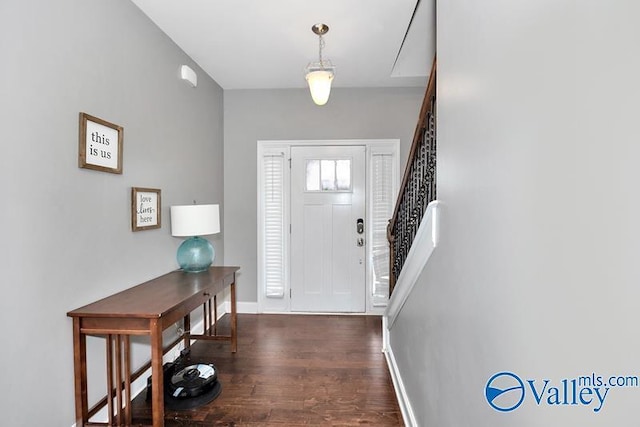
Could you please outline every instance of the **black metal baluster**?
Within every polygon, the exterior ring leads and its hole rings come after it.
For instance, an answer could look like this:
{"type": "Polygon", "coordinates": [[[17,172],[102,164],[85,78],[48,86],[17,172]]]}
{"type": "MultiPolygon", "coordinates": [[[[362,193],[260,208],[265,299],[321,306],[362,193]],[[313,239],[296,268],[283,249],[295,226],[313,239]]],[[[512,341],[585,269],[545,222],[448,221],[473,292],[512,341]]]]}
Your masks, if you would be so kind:
{"type": "Polygon", "coordinates": [[[388,229],[389,240],[393,242],[391,251],[390,292],[391,294],[404,265],[420,224],[426,212],[428,204],[436,198],[436,112],[435,79],[436,65],[435,60],[421,112],[420,122],[415,134],[411,154],[412,158],[409,159],[394,214],[389,224],[388,229]]]}

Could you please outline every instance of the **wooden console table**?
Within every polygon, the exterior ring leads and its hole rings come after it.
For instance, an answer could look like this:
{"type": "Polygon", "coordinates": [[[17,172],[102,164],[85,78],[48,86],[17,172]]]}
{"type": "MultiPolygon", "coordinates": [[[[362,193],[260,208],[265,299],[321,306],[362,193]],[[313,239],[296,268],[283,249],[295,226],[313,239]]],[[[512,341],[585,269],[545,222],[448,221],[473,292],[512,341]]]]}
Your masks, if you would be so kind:
{"type": "Polygon", "coordinates": [[[130,335],[150,335],[151,348],[152,392],[152,405],[153,427],[164,427],[163,362],[164,349],[161,332],[179,320],[184,319],[184,347],[189,348],[191,338],[198,339],[227,340],[231,342],[231,352],[237,352],[237,326],[235,276],[240,267],[211,267],[208,271],[197,273],[186,273],[180,270],[172,272],[67,313],[73,320],[75,399],[76,427],[98,425],[131,425],[131,400],[130,335]],[[87,383],[86,335],[106,336],[107,382],[107,397],[92,408],[88,408],[87,383]],[[216,295],[230,287],[231,301],[231,334],[227,336],[217,335],[216,323],[217,315],[216,295]],[[204,309],[204,334],[196,335],[190,333],[190,313],[201,305],[204,309]],[[105,405],[109,407],[109,424],[89,422],[89,418],[105,405]],[[214,313],[212,318],[211,303],[213,298],[214,313]],[[114,396],[117,402],[114,412],[114,396]]]}

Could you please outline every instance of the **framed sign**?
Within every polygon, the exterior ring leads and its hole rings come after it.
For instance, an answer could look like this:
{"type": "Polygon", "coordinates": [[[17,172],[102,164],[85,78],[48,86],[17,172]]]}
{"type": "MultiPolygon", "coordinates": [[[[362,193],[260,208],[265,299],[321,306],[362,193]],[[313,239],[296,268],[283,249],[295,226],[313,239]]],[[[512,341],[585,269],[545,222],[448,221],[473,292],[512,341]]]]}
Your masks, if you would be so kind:
{"type": "Polygon", "coordinates": [[[153,229],[161,228],[161,190],[148,188],[132,187],[131,196],[131,216],[132,232],[153,229]]]}
{"type": "Polygon", "coordinates": [[[122,174],[122,159],[123,129],[122,127],[90,115],[84,113],[80,113],[79,152],[79,167],[118,174],[122,174]]]}

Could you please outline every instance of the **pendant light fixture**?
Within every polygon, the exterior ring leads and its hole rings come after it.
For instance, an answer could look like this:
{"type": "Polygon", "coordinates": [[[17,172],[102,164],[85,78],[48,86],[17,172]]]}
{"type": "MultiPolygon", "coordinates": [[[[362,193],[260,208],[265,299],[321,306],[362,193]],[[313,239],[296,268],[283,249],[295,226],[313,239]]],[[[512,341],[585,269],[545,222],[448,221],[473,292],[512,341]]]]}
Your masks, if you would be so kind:
{"type": "Polygon", "coordinates": [[[328,100],[335,69],[330,60],[324,60],[322,56],[322,52],[324,45],[323,35],[329,31],[329,27],[325,24],[314,24],[311,29],[319,38],[319,62],[310,62],[306,68],[306,77],[312,98],[315,104],[320,105],[324,105],[328,100]]]}

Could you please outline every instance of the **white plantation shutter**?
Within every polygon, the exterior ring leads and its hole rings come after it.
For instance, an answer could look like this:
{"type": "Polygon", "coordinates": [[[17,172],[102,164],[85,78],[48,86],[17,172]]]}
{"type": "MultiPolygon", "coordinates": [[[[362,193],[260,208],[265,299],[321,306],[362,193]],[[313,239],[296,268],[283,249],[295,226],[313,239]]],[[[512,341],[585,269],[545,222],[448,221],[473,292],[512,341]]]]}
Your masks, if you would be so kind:
{"type": "Polygon", "coordinates": [[[262,159],[263,187],[264,243],[263,251],[264,261],[264,288],[265,296],[269,298],[283,298],[285,294],[285,261],[284,186],[285,160],[284,153],[264,155],[262,159]]]}
{"type": "Polygon", "coordinates": [[[389,247],[387,237],[387,228],[388,222],[391,217],[394,204],[393,178],[393,164],[394,158],[392,154],[373,154],[371,165],[371,193],[372,197],[371,206],[371,234],[372,238],[371,245],[371,257],[372,279],[371,290],[372,302],[374,306],[383,306],[387,304],[389,293],[389,247]]]}

